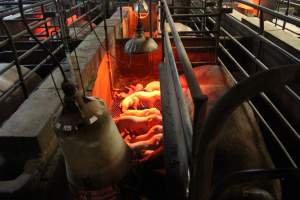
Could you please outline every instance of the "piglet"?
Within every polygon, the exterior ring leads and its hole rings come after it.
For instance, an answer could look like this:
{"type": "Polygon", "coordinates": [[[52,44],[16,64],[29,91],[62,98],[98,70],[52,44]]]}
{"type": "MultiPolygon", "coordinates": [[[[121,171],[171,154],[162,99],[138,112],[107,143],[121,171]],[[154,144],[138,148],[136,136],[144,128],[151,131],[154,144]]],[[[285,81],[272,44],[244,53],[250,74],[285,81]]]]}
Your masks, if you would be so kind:
{"type": "Polygon", "coordinates": [[[158,124],[162,124],[162,119],[161,115],[151,114],[153,115],[145,116],[147,117],[128,116],[121,116],[115,119],[114,119],[116,124],[119,129],[120,132],[128,131],[136,134],[140,134],[144,133],[148,130],[153,126],[158,124]]]}
{"type": "Polygon", "coordinates": [[[151,91],[160,90],[160,82],[158,81],[153,81],[149,83],[145,86],[144,90],[147,91],[151,91]]]}
{"type": "Polygon", "coordinates": [[[142,91],[136,92],[128,96],[122,101],[120,105],[122,109],[123,113],[124,112],[130,108],[136,109],[141,108],[150,108],[158,106],[160,106],[160,91],[155,91],[149,92],[142,91]]]}
{"type": "Polygon", "coordinates": [[[161,114],[159,110],[156,108],[148,108],[150,109],[136,110],[129,110],[123,111],[125,112],[119,115],[122,116],[137,116],[139,117],[148,116],[152,114],[156,114],[159,115],[161,114]]]}
{"type": "Polygon", "coordinates": [[[151,128],[148,132],[147,132],[144,134],[139,135],[134,138],[131,139],[130,142],[136,142],[148,140],[150,138],[154,135],[163,133],[163,129],[162,125],[156,125],[152,127],[151,128]]]}

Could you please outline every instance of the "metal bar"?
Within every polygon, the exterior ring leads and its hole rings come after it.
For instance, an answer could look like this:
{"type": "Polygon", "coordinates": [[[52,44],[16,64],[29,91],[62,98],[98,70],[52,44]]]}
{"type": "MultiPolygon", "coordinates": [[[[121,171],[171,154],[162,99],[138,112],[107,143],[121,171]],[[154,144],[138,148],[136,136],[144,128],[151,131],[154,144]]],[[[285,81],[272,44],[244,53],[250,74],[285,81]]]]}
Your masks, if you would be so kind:
{"type": "MultiPolygon", "coordinates": [[[[45,20],[43,18],[26,18],[27,21],[38,21],[45,20]]],[[[3,21],[14,22],[19,22],[23,20],[21,19],[6,19],[3,21]]]]}
{"type": "MultiPolygon", "coordinates": [[[[277,136],[274,131],[269,125],[252,102],[251,100],[248,100],[248,102],[251,107],[255,113],[259,118],[263,124],[268,130],[270,134],[276,142],[279,147],[282,151],[283,153],[286,157],[292,167],[296,168],[298,167],[296,163],[291,156],[283,144],[277,136]]],[[[223,68],[233,81],[235,85],[236,84],[238,83],[231,73],[222,62],[218,57],[219,61],[220,62],[221,62],[224,67],[225,68],[223,68]]],[[[234,64],[238,66],[240,65],[230,54],[228,51],[229,57],[230,55],[233,59],[234,64]]]]}
{"type": "Polygon", "coordinates": [[[183,93],[179,79],[178,72],[176,66],[176,64],[171,44],[170,39],[166,31],[164,32],[165,38],[165,56],[166,54],[165,60],[168,59],[169,61],[169,66],[165,66],[165,67],[169,67],[172,73],[176,97],[178,100],[178,104],[180,112],[182,117],[181,119],[183,126],[183,132],[185,141],[185,146],[187,149],[187,155],[189,164],[191,165],[192,142],[192,138],[193,132],[191,118],[190,118],[187,106],[183,96],[183,93]]]}
{"type": "MultiPolygon", "coordinates": [[[[200,61],[196,62],[191,62],[192,66],[194,67],[198,66],[196,67],[207,65],[211,65],[215,64],[215,61],[200,61]]],[[[180,65],[180,62],[176,62],[177,65],[180,65]]]]}
{"type": "Polygon", "coordinates": [[[215,33],[215,63],[217,63],[218,46],[219,44],[220,28],[221,24],[222,8],[222,0],[218,0],[217,3],[218,14],[216,18],[216,23],[214,24],[216,32],[215,33]]]}
{"type": "Polygon", "coordinates": [[[120,23],[121,29],[120,27],[121,34],[121,38],[123,38],[123,9],[122,4],[119,8],[120,12],[120,23]]]}
{"type": "Polygon", "coordinates": [[[227,118],[240,104],[261,92],[264,92],[280,86],[300,79],[300,68],[296,65],[291,65],[278,68],[274,68],[268,71],[265,71],[255,75],[241,82],[230,90],[220,98],[211,111],[201,132],[201,138],[199,138],[198,145],[197,154],[195,162],[195,170],[191,177],[194,179],[194,184],[199,189],[191,191],[193,199],[207,200],[211,194],[212,173],[215,151],[218,140],[223,132],[220,131],[224,122],[227,118]]]}
{"type": "Polygon", "coordinates": [[[264,15],[262,11],[259,16],[259,34],[263,35],[262,34],[264,33],[264,15]]]}
{"type": "Polygon", "coordinates": [[[203,14],[173,14],[172,17],[175,18],[181,18],[192,17],[190,18],[195,17],[204,17],[213,16],[211,17],[216,16],[220,15],[218,14],[220,13],[205,13],[203,14]]]}
{"type": "MultiPolygon", "coordinates": [[[[9,50],[5,51],[1,51],[0,54],[6,54],[15,53],[13,51],[9,50]]],[[[23,50],[18,49],[17,51],[18,53],[22,53],[28,51],[28,50],[21,49],[23,50]]],[[[39,49],[35,50],[33,51],[35,52],[43,52],[43,50],[39,49]]],[[[24,66],[23,64],[22,66],[24,66]]]]}
{"type": "Polygon", "coordinates": [[[149,14],[149,22],[150,24],[149,23],[150,34],[150,38],[154,37],[153,36],[152,20],[152,0],[150,0],[149,7],[150,5],[149,14]]]}
{"type": "Polygon", "coordinates": [[[193,72],[191,62],[190,62],[187,54],[184,48],[184,46],[177,31],[176,30],[174,22],[171,16],[171,14],[167,6],[166,0],[162,0],[166,18],[169,24],[173,37],[173,39],[177,49],[176,49],[186,77],[189,88],[190,88],[193,99],[202,99],[204,95],[202,93],[199,86],[196,78],[193,72]]]}
{"type": "MultiPolygon", "coordinates": [[[[228,32],[223,28],[220,29],[227,35],[227,36],[231,38],[238,47],[245,53],[246,53],[249,58],[256,64],[261,68],[264,70],[269,70],[269,68],[265,65],[258,59],[245,47],[236,39],[228,32]]],[[[264,38],[264,41],[268,44],[270,44],[277,47],[284,52],[288,54],[285,55],[289,55],[294,58],[298,61],[299,60],[298,64],[299,62],[300,64],[300,60],[278,46],[271,42],[266,39],[259,34],[255,34],[259,37],[262,38],[264,38]]],[[[284,86],[289,93],[290,94],[296,99],[299,101],[300,101],[300,97],[292,90],[291,90],[289,86],[284,86]]]]}
{"type": "MultiPolygon", "coordinates": [[[[23,79],[26,80],[28,79],[26,78],[29,78],[32,74],[33,73],[46,63],[51,57],[50,55],[48,56],[42,61],[31,70],[25,74],[24,73],[23,79]]],[[[20,81],[18,80],[13,86],[3,93],[0,97],[0,102],[1,102],[7,98],[15,89],[20,86],[20,81]]],[[[59,50],[63,48],[63,47],[62,43],[56,50],[51,53],[56,54],[59,50]]]]}
{"type": "MultiPolygon", "coordinates": [[[[204,47],[185,47],[185,50],[190,52],[194,51],[199,52],[209,51],[213,51],[217,48],[214,46],[208,46],[204,47]]],[[[175,48],[177,47],[172,47],[175,48]]]]}
{"type": "Polygon", "coordinates": [[[95,6],[97,7],[93,8],[79,17],[67,26],[69,27],[74,24],[78,24],[76,23],[85,17],[89,14],[96,10],[96,8],[97,10],[99,6],[95,6]]]}
{"type": "MultiPolygon", "coordinates": [[[[293,135],[293,136],[296,140],[300,141],[300,136],[293,126],[289,123],[289,122],[276,106],[273,103],[268,97],[265,93],[260,93],[260,95],[264,101],[266,101],[273,111],[278,115],[280,119],[289,129],[293,135]]],[[[250,76],[243,68],[238,62],[225,48],[221,43],[220,46],[220,47],[223,52],[231,59],[236,66],[242,73],[246,78],[249,78],[250,76]]]]}
{"type": "Polygon", "coordinates": [[[6,33],[9,39],[11,47],[13,52],[13,56],[16,64],[15,64],[17,69],[18,77],[19,75],[19,80],[21,84],[22,90],[25,98],[29,97],[28,96],[28,92],[25,84],[24,81],[22,72],[20,62],[18,59],[17,50],[15,45],[12,39],[12,37],[5,22],[1,21],[4,28],[4,30],[6,33]]]}
{"type": "Polygon", "coordinates": [[[178,31],[179,34],[191,34],[196,33],[201,34],[205,33],[203,34],[211,33],[215,33],[219,31],[216,30],[211,30],[207,31],[178,31]]]}
{"type": "MultiPolygon", "coordinates": [[[[287,0],[287,6],[286,10],[285,15],[288,16],[290,3],[290,0],[287,0]]],[[[282,29],[284,30],[286,25],[286,21],[284,21],[283,24],[282,29]]]]}
{"type": "MultiPolygon", "coordinates": [[[[25,9],[22,10],[26,11],[24,10],[28,10],[34,8],[35,8],[41,5],[50,4],[54,2],[51,0],[46,0],[44,1],[38,2],[31,5],[29,5],[23,8],[25,9]]],[[[0,19],[1,19],[7,16],[19,13],[19,8],[14,8],[14,9],[4,12],[0,13],[0,19]]]]}
{"type": "MultiPolygon", "coordinates": [[[[18,56],[18,58],[16,58],[20,61],[21,61],[27,57],[35,50],[40,47],[40,44],[37,44],[35,45],[31,48],[30,49],[25,51],[22,55],[18,56]]],[[[15,65],[15,61],[11,61],[13,62],[9,63],[6,67],[1,70],[0,69],[0,74],[1,74],[7,71],[7,70],[15,65]]],[[[55,35],[51,36],[41,42],[43,44],[49,41],[49,40],[55,35]]]]}
{"type": "Polygon", "coordinates": [[[197,6],[193,7],[194,6],[168,6],[170,10],[171,9],[201,9],[205,8],[203,7],[199,6],[201,7],[197,6]]]}
{"type": "Polygon", "coordinates": [[[254,4],[244,0],[234,0],[238,2],[246,5],[259,10],[263,12],[267,13],[275,17],[278,17],[280,19],[286,20],[285,21],[295,25],[299,27],[300,25],[300,19],[296,18],[297,17],[287,16],[282,14],[278,12],[272,10],[263,6],[260,6],[256,4],[254,4]]]}
{"type": "MultiPolygon", "coordinates": [[[[52,20],[53,19],[48,18],[47,20],[43,20],[39,22],[32,26],[30,26],[30,30],[32,30],[38,27],[39,27],[45,23],[46,23],[52,20]]],[[[23,35],[27,33],[27,30],[24,30],[14,35],[12,35],[12,39],[15,40],[19,38],[23,35]]],[[[8,39],[1,41],[0,44],[0,48],[4,47],[7,43],[8,45],[8,39]]]]}
{"type": "Polygon", "coordinates": [[[176,96],[173,81],[170,70],[168,66],[168,59],[164,59],[166,63],[161,63],[159,66],[159,77],[161,85],[161,94],[162,110],[164,133],[164,152],[165,166],[167,178],[167,199],[180,200],[185,199],[186,195],[186,189],[188,185],[188,163],[186,153],[185,145],[179,145],[179,141],[183,141],[182,128],[180,121],[181,116],[179,110],[180,105],[178,105],[177,98],[173,98],[176,96]]]}
{"type": "MultiPolygon", "coordinates": [[[[42,15],[44,20],[46,20],[45,13],[44,5],[41,5],[41,9],[42,15]]],[[[44,25],[45,27],[45,31],[47,35],[48,38],[49,36],[49,34],[48,25],[46,21],[44,25]]]]}
{"type": "Polygon", "coordinates": [[[300,8],[300,4],[296,3],[297,2],[292,2],[285,0],[278,2],[284,4],[291,4],[289,5],[297,8],[300,8]]]}

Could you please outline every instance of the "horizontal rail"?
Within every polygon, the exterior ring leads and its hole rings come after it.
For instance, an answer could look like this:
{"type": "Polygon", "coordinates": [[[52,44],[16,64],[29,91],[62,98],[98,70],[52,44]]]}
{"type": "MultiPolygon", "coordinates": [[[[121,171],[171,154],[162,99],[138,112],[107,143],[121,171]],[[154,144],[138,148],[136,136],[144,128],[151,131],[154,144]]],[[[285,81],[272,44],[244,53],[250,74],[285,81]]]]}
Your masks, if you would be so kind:
{"type": "MultiPolygon", "coordinates": [[[[25,82],[32,74],[46,63],[50,58],[50,56],[48,56],[38,64],[31,70],[22,76],[25,82]]],[[[8,96],[20,86],[21,82],[19,79],[15,84],[14,84],[0,96],[0,102],[4,101],[8,96]]],[[[53,56],[54,55],[60,50],[64,47],[63,46],[62,43],[60,46],[56,48],[57,49],[52,52],[53,56]]]]}
{"type": "Polygon", "coordinates": [[[195,17],[202,17],[215,16],[219,16],[220,13],[205,13],[201,14],[173,14],[172,17],[175,18],[180,18],[195,17]]]}
{"type": "Polygon", "coordinates": [[[246,5],[259,10],[265,13],[267,13],[271,15],[280,19],[286,20],[285,21],[295,25],[299,27],[300,27],[300,19],[291,16],[285,15],[279,12],[275,11],[272,10],[263,6],[248,2],[249,1],[241,0],[233,0],[235,1],[246,5]]]}
{"type": "MultiPolygon", "coordinates": [[[[31,31],[35,30],[37,28],[44,28],[43,32],[38,33],[40,34],[35,34],[36,37],[42,36],[46,36],[46,38],[39,41],[43,44],[53,41],[56,42],[55,47],[53,54],[57,54],[59,52],[63,49],[63,45],[60,36],[57,40],[53,37],[58,37],[62,30],[57,30],[58,27],[56,26],[47,25],[47,22],[53,21],[56,15],[47,15],[47,18],[34,18],[34,14],[37,14],[38,9],[43,9],[38,13],[45,16],[44,10],[43,6],[49,5],[53,5],[54,1],[50,1],[43,1],[29,5],[24,6],[27,1],[23,1],[23,6],[23,11],[27,11],[32,13],[26,13],[27,18],[23,20],[17,19],[12,21],[23,21],[25,23],[27,22],[31,31]],[[48,32],[48,28],[55,28],[55,31],[49,36],[48,32]],[[58,43],[58,48],[56,45],[58,43]]],[[[10,44],[10,39],[15,43],[23,43],[34,44],[27,49],[17,50],[17,57],[12,61],[5,66],[0,71],[0,75],[4,73],[8,70],[13,67],[18,63],[22,61],[29,56],[34,52],[43,52],[38,48],[40,48],[40,44],[33,41],[22,41],[22,37],[29,37],[26,30],[21,30],[21,31],[13,35],[2,37],[5,40],[0,41],[0,47],[4,47],[10,44]]],[[[4,100],[14,91],[28,78],[37,70],[46,64],[50,60],[50,56],[48,56],[44,59],[34,64],[29,64],[34,67],[26,73],[21,75],[17,81],[9,88],[1,94],[0,98],[0,102],[4,100]]],[[[67,26],[70,28],[75,26],[78,22],[97,10],[102,8],[102,4],[97,4],[91,9],[86,11],[80,15],[70,23],[67,26]]],[[[1,18],[0,19],[3,23],[8,22],[12,20],[4,18],[6,15],[10,15],[20,13],[19,8],[14,8],[4,12],[0,14],[1,18]]],[[[84,6],[88,3],[95,2],[90,0],[86,0],[73,6],[65,12],[71,12],[84,6]]],[[[75,35],[81,31],[90,23],[86,23],[84,24],[80,24],[80,29],[76,29],[76,34],[74,31],[73,35],[75,35]]],[[[0,53],[14,53],[13,51],[9,52],[5,50],[0,53]]],[[[96,16],[99,18],[102,14],[101,14],[96,16]]],[[[94,17],[92,20],[96,20],[94,17]]]]}
{"type": "MultiPolygon", "coordinates": [[[[282,113],[279,110],[267,96],[265,93],[260,93],[262,94],[258,94],[263,98],[263,100],[267,102],[267,103],[277,115],[289,129],[293,135],[295,139],[297,139],[300,143],[300,136],[293,126],[292,126],[282,113]]],[[[244,77],[249,78],[250,76],[242,67],[233,56],[232,57],[228,50],[226,50],[224,46],[221,44],[220,43],[220,47],[223,52],[232,60],[238,69],[244,76],[244,77]]]]}
{"type": "MultiPolygon", "coordinates": [[[[251,107],[257,115],[264,125],[269,131],[271,135],[274,139],[292,166],[296,168],[298,167],[296,163],[291,156],[285,147],[277,136],[274,131],[266,121],[258,110],[252,102],[251,100],[248,100],[248,102],[251,107]]],[[[221,43],[220,46],[220,47],[223,52],[229,57],[234,64],[243,74],[247,74],[247,73],[238,62],[225,48],[221,43]]],[[[233,80],[234,84],[235,84],[239,83],[237,81],[231,73],[226,67],[223,63],[223,65],[225,70],[232,80],[233,80]]],[[[222,62],[219,58],[219,62],[222,63],[222,62]]],[[[245,76],[248,77],[250,76],[245,76]]]]}
{"type": "MultiPolygon", "coordinates": [[[[269,68],[258,59],[257,59],[255,55],[254,55],[242,44],[233,36],[227,31],[223,28],[221,26],[221,31],[225,33],[242,51],[248,55],[251,60],[261,68],[264,70],[269,70],[269,68]]],[[[294,56],[284,49],[280,47],[274,43],[267,39],[262,35],[256,32],[249,27],[244,24],[243,25],[241,21],[240,23],[241,25],[251,32],[255,34],[253,35],[260,38],[258,39],[260,39],[267,44],[276,48],[282,53],[287,56],[294,60],[295,62],[300,64],[300,59],[294,56]]],[[[300,101],[300,99],[299,95],[294,92],[290,87],[286,85],[285,88],[288,92],[290,94],[296,99],[299,101],[300,101]]],[[[232,17],[234,19],[238,22],[240,22],[239,21],[232,17]]]]}
{"type": "MultiPolygon", "coordinates": [[[[32,22],[34,23],[29,24],[31,30],[32,30],[39,27],[52,20],[53,19],[49,18],[48,19],[40,21],[40,22],[36,23],[32,22]]],[[[14,35],[12,35],[12,39],[15,40],[19,38],[27,33],[27,30],[24,30],[14,35]]],[[[0,42],[0,48],[4,47],[7,43],[8,45],[9,40],[7,39],[0,42]]]]}
{"type": "MultiPolygon", "coordinates": [[[[54,2],[51,0],[47,0],[39,2],[38,2],[24,7],[24,11],[38,7],[42,5],[48,4],[52,4],[54,2]]],[[[19,8],[13,8],[13,9],[0,13],[0,19],[1,19],[7,16],[19,13],[19,8]]],[[[26,3],[25,1],[24,3],[26,3]]]]}

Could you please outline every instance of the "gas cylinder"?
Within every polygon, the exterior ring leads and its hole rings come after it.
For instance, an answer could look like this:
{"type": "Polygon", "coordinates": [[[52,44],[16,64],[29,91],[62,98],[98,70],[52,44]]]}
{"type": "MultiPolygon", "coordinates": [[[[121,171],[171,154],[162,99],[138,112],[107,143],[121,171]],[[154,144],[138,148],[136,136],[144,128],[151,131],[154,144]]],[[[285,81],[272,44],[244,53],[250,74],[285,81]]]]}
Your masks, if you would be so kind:
{"type": "Polygon", "coordinates": [[[91,97],[82,97],[77,91],[75,86],[69,82],[61,84],[65,94],[64,101],[64,105],[62,110],[54,120],[54,129],[58,138],[59,144],[64,156],[66,167],[67,178],[73,193],[75,191],[79,192],[83,190],[93,191],[110,186],[118,182],[124,176],[125,176],[131,165],[131,150],[124,142],[104,102],[98,99],[91,97]]]}

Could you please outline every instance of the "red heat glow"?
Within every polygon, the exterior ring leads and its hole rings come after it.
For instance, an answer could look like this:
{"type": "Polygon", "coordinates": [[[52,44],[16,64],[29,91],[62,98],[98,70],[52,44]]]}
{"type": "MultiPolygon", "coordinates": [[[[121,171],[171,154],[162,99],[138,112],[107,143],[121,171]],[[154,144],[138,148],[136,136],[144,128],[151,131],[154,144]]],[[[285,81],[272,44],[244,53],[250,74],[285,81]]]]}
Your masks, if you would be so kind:
{"type": "MultiPolygon", "coordinates": [[[[244,10],[245,12],[245,14],[257,15],[258,13],[257,9],[255,9],[251,7],[241,3],[239,3],[238,6],[238,8],[240,8],[244,10]]],[[[259,0],[250,0],[250,2],[258,5],[259,4],[259,0]]]]}

